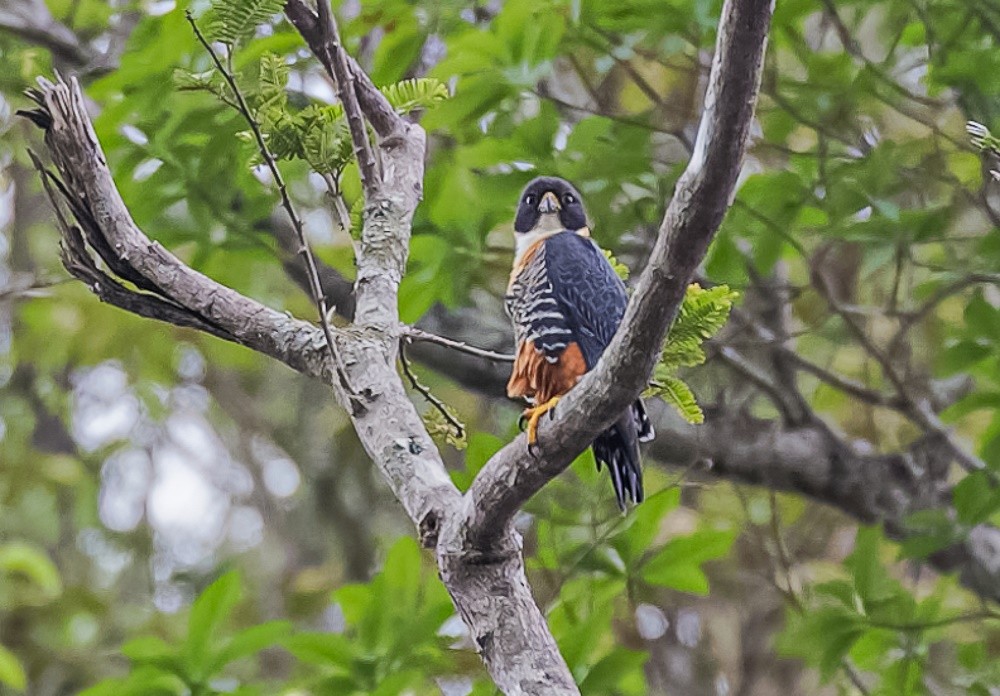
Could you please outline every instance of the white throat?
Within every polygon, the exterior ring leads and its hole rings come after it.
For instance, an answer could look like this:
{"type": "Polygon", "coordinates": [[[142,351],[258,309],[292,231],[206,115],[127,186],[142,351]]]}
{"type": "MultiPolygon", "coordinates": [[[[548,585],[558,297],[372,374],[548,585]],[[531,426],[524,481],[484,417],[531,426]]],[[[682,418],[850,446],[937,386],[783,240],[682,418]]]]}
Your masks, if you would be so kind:
{"type": "Polygon", "coordinates": [[[516,259],[520,259],[524,252],[537,242],[542,239],[565,230],[564,226],[560,220],[558,212],[542,214],[535,226],[530,232],[515,235],[515,249],[516,259]]]}

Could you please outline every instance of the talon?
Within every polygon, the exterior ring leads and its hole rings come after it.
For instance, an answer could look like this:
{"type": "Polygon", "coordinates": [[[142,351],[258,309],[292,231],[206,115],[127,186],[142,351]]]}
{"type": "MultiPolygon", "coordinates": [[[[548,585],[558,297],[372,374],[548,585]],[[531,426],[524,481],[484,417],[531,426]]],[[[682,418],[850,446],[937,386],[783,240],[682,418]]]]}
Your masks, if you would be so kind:
{"type": "Polygon", "coordinates": [[[554,408],[560,399],[557,395],[544,403],[534,407],[526,409],[521,416],[521,420],[527,420],[527,429],[529,453],[537,444],[538,439],[537,434],[538,423],[540,419],[546,412],[550,412],[550,418],[554,417],[554,408]]]}
{"type": "Polygon", "coordinates": [[[518,419],[517,426],[519,431],[523,432],[527,423],[527,416],[523,412],[518,419]]]}

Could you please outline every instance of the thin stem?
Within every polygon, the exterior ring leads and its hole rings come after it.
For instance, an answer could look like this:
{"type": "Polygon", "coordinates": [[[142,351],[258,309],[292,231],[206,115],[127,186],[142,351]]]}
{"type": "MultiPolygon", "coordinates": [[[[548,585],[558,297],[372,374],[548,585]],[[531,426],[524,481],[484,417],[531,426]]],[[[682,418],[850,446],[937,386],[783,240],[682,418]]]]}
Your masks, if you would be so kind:
{"type": "Polygon", "coordinates": [[[959,293],[972,285],[981,284],[993,284],[1000,285],[1000,274],[980,273],[971,273],[951,283],[940,288],[918,308],[914,311],[905,315],[901,322],[898,330],[891,341],[887,351],[890,355],[894,354],[899,345],[907,333],[918,323],[926,317],[942,302],[949,297],[959,293]]]}
{"type": "Polygon", "coordinates": [[[514,363],[515,355],[499,353],[471,346],[463,342],[450,339],[412,327],[408,327],[403,330],[408,339],[417,341],[430,342],[491,361],[505,363],[514,363]]]}
{"type": "Polygon", "coordinates": [[[208,53],[235,96],[239,111],[251,128],[260,152],[278,188],[283,206],[295,231],[300,247],[299,251],[305,259],[310,288],[319,313],[319,321],[341,386],[349,398],[353,398],[353,392],[348,381],[343,363],[336,347],[332,330],[329,323],[327,305],[320,281],[315,259],[306,239],[302,223],[290,199],[285,182],[267,145],[259,126],[234,78],[233,74],[223,64],[220,58],[199,28],[190,11],[186,11],[186,17],[198,40],[208,53]]]}
{"type": "Polygon", "coordinates": [[[406,346],[409,342],[409,338],[404,338],[400,343],[400,360],[403,371],[413,388],[417,391],[433,406],[440,412],[445,419],[455,430],[457,438],[463,438],[465,434],[465,425],[452,415],[443,401],[434,396],[430,389],[421,383],[412,370],[411,364],[406,355],[406,346]]]}

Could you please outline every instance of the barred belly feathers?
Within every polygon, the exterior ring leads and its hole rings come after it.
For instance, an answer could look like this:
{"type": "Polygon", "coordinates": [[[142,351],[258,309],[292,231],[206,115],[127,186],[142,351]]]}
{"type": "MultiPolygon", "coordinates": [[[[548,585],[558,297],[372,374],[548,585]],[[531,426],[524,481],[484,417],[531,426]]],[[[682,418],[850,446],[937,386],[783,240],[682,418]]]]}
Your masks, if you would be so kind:
{"type": "MultiPolygon", "coordinates": [[[[578,194],[569,182],[553,177],[541,177],[528,184],[521,197],[515,222],[517,249],[504,306],[513,321],[516,343],[516,360],[507,388],[508,396],[528,398],[535,405],[527,410],[529,445],[535,444],[538,418],[547,411],[596,364],[620,324],[627,302],[625,287],[598,246],[589,237],[585,214],[578,194]]],[[[619,507],[624,510],[628,501],[637,503],[643,500],[642,474],[638,443],[654,437],[642,400],[635,401],[618,420],[592,443],[598,466],[608,466],[619,507]]]]}

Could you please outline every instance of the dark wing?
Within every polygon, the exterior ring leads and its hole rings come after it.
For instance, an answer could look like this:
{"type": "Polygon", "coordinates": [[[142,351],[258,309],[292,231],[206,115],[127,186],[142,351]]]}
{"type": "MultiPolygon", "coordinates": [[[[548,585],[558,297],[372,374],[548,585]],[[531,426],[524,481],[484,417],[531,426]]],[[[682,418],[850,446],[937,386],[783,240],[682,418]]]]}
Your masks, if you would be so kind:
{"type": "Polygon", "coordinates": [[[588,369],[593,369],[621,322],[628,300],[624,285],[603,253],[591,239],[572,233],[560,233],[545,240],[545,254],[548,279],[552,286],[552,294],[573,337],[579,345],[588,369]]]}
{"type": "MultiPolygon", "coordinates": [[[[574,339],[573,333],[555,295],[548,255],[547,240],[531,251],[530,256],[512,279],[505,301],[505,308],[513,320],[517,345],[528,343],[543,354],[549,363],[555,363],[574,339]]],[[[557,237],[568,236],[561,232],[557,237]]]]}

